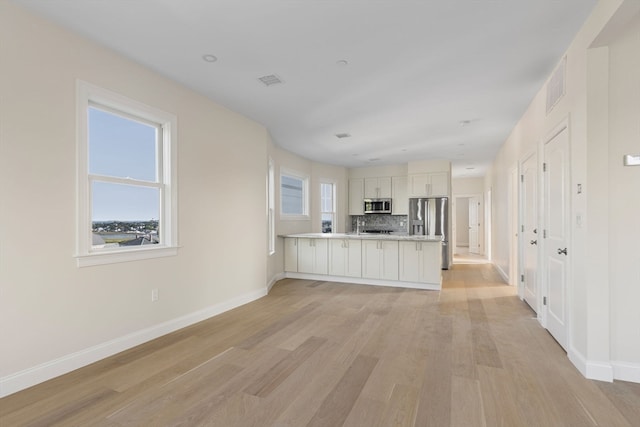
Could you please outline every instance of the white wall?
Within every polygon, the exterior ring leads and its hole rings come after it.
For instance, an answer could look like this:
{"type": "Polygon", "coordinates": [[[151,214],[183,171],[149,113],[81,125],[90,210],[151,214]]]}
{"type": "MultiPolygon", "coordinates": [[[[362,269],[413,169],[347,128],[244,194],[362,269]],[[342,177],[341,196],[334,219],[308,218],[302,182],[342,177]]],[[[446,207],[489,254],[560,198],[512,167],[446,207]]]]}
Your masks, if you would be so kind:
{"type": "Polygon", "coordinates": [[[220,106],[108,50],[53,25],[4,0],[0,4],[0,120],[0,317],[2,394],[85,362],[177,326],[171,322],[182,317],[182,323],[264,295],[267,264],[266,249],[265,184],[268,135],[264,127],[220,106]],[[75,235],[76,79],[81,79],[178,115],[179,255],[172,257],[91,267],[77,268],[74,256],[75,235]],[[159,301],[150,303],[151,288],[159,288],[159,301]]]}
{"type": "Polygon", "coordinates": [[[492,250],[496,265],[503,269],[509,269],[509,248],[513,241],[506,226],[509,222],[509,180],[511,172],[525,155],[535,150],[541,151],[541,144],[550,131],[565,119],[569,125],[571,161],[571,225],[570,236],[571,266],[569,292],[569,357],[583,373],[590,377],[605,379],[616,378],[640,381],[640,345],[637,307],[629,301],[639,301],[638,286],[640,282],[637,220],[640,209],[638,178],[640,168],[621,168],[622,153],[638,151],[638,54],[637,17],[634,25],[628,22],[640,9],[638,0],[612,0],[599,2],[567,51],[566,94],[547,116],[544,86],[538,93],[502,147],[485,179],[485,190],[491,189],[493,225],[492,250]],[[583,183],[583,192],[578,194],[575,187],[583,183]],[[582,226],[578,225],[578,215],[582,220],[582,226]]]}
{"type": "Polygon", "coordinates": [[[455,197],[456,209],[456,228],[455,232],[456,238],[455,245],[458,246],[469,247],[469,198],[465,197],[455,197]]]}
{"type": "Polygon", "coordinates": [[[640,166],[624,167],[622,160],[624,154],[640,155],[640,12],[629,25],[609,45],[609,142],[608,146],[609,198],[608,206],[609,212],[609,282],[611,286],[611,358],[615,361],[640,363],[640,311],[638,305],[640,295],[640,166]]]}

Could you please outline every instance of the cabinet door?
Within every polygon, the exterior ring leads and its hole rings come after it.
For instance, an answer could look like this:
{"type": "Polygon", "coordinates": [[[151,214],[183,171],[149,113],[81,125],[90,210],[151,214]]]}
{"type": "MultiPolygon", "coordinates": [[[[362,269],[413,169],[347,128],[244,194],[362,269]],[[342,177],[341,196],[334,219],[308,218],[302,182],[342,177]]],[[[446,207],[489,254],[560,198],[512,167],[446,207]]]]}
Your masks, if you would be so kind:
{"type": "Polygon", "coordinates": [[[408,178],[405,176],[398,177],[392,177],[392,191],[391,195],[392,199],[392,215],[408,215],[408,178]]]}
{"type": "Polygon", "coordinates": [[[345,263],[346,267],[345,275],[349,277],[362,277],[362,242],[359,240],[345,240],[345,244],[346,246],[345,251],[347,259],[345,263]]]}
{"type": "Polygon", "coordinates": [[[314,263],[315,253],[313,245],[315,239],[303,238],[298,238],[298,272],[303,273],[314,273],[314,263]]]}
{"type": "Polygon", "coordinates": [[[329,274],[336,276],[346,276],[345,255],[347,250],[344,246],[344,240],[340,239],[331,239],[329,243],[329,274]]]}
{"type": "Polygon", "coordinates": [[[285,256],[284,263],[284,271],[293,272],[298,272],[298,257],[297,238],[284,238],[284,252],[285,256]]]}
{"type": "Polygon", "coordinates": [[[364,198],[376,198],[380,197],[379,194],[379,189],[378,178],[364,178],[364,198]]]}
{"type": "Polygon", "coordinates": [[[391,177],[382,177],[378,178],[378,197],[381,198],[391,198],[392,196],[392,181],[391,177]]]}
{"type": "Polygon", "coordinates": [[[312,272],[315,274],[328,274],[328,243],[327,239],[312,239],[313,247],[313,268],[312,272]]]}
{"type": "Polygon", "coordinates": [[[421,257],[421,253],[418,249],[419,242],[411,241],[399,242],[399,280],[410,282],[419,282],[421,273],[420,271],[421,257]]]}
{"type": "Polygon", "coordinates": [[[409,197],[429,197],[429,192],[430,180],[428,174],[413,174],[409,176],[409,197]]]}
{"type": "Polygon", "coordinates": [[[442,263],[441,259],[442,255],[441,244],[438,242],[420,242],[420,255],[421,261],[419,281],[425,283],[439,284],[441,281],[441,273],[442,263]]]}
{"type": "Polygon", "coordinates": [[[376,279],[380,278],[380,257],[379,240],[362,240],[362,277],[376,279]]]}
{"type": "Polygon", "coordinates": [[[364,206],[363,202],[364,196],[364,179],[349,179],[349,192],[348,196],[349,200],[349,215],[364,215],[364,206]]]}
{"type": "Polygon", "coordinates": [[[430,192],[429,196],[443,196],[447,197],[449,192],[449,173],[445,172],[438,173],[433,173],[429,174],[430,187],[429,185],[430,192]]]}
{"type": "Polygon", "coordinates": [[[399,268],[398,261],[399,250],[398,241],[380,241],[380,248],[381,260],[380,264],[381,268],[380,275],[380,279],[391,280],[398,280],[398,272],[399,268]]]}

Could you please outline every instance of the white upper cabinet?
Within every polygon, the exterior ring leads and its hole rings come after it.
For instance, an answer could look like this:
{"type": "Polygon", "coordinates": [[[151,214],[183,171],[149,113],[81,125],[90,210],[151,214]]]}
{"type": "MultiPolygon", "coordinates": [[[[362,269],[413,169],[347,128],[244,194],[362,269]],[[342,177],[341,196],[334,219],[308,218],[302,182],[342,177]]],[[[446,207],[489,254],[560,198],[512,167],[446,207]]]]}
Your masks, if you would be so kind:
{"type": "Polygon", "coordinates": [[[364,198],[392,198],[392,182],[391,177],[374,177],[370,178],[364,178],[364,198]]]}
{"type": "Polygon", "coordinates": [[[364,193],[364,179],[361,178],[349,179],[349,189],[348,193],[349,205],[349,215],[364,215],[364,206],[363,199],[365,198],[364,193]]]}
{"type": "Polygon", "coordinates": [[[440,196],[449,197],[449,172],[435,172],[433,173],[425,173],[409,175],[409,183],[408,187],[409,197],[429,197],[440,196]]]}
{"type": "Polygon", "coordinates": [[[408,215],[408,178],[405,176],[399,176],[395,177],[392,177],[392,215],[408,215]]]}

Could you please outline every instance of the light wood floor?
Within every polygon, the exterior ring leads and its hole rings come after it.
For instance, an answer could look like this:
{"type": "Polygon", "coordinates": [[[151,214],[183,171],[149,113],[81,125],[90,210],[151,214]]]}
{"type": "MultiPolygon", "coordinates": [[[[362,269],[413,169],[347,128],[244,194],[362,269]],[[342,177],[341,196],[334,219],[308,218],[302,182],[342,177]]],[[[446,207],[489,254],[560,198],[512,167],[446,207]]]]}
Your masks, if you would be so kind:
{"type": "Polygon", "coordinates": [[[456,265],[446,273],[443,292],[413,290],[286,279],[275,285],[268,297],[32,388],[0,400],[0,426],[10,426],[327,426],[466,426],[640,426],[640,384],[595,382],[584,379],[568,361],[564,352],[536,322],[530,309],[515,296],[514,289],[505,285],[490,264],[480,265],[456,265]]]}

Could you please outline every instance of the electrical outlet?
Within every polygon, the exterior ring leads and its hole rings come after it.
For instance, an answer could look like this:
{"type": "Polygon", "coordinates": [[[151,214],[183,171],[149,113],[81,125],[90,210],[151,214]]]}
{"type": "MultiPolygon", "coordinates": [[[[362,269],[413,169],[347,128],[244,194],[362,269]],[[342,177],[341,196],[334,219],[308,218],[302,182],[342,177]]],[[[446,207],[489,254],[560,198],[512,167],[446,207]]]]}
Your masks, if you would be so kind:
{"type": "Polygon", "coordinates": [[[158,301],[159,297],[159,293],[157,288],[153,288],[151,292],[151,301],[154,302],[158,301]]]}

